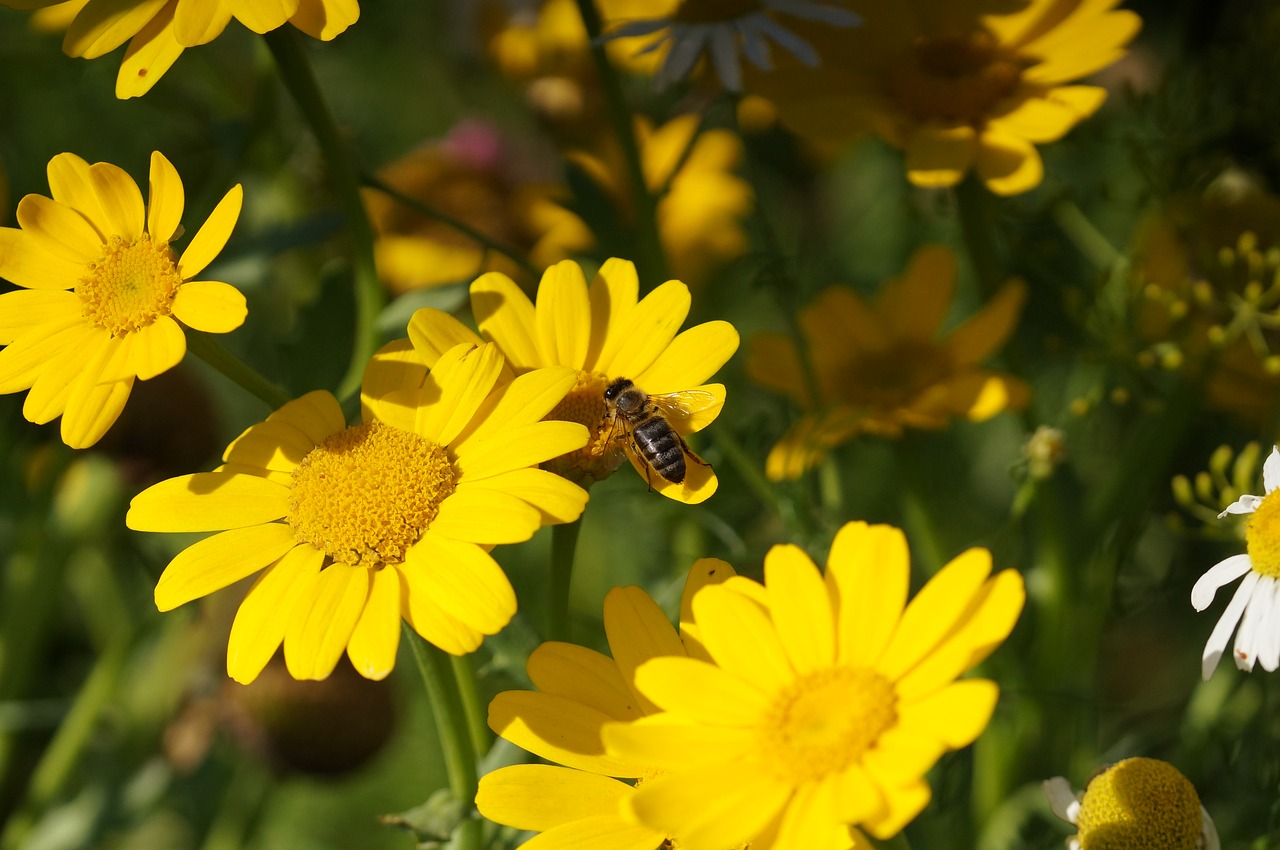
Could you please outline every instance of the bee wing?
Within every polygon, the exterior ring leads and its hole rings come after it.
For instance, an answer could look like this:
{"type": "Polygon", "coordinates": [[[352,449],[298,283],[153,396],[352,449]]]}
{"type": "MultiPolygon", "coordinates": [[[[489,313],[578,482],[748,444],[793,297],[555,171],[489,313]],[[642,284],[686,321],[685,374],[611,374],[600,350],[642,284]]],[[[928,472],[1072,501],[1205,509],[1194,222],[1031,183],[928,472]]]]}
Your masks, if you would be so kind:
{"type": "Polygon", "coordinates": [[[688,390],[662,394],[650,394],[649,399],[667,419],[676,431],[683,435],[699,431],[718,416],[725,400],[725,390],[723,384],[711,384],[688,390]]]}

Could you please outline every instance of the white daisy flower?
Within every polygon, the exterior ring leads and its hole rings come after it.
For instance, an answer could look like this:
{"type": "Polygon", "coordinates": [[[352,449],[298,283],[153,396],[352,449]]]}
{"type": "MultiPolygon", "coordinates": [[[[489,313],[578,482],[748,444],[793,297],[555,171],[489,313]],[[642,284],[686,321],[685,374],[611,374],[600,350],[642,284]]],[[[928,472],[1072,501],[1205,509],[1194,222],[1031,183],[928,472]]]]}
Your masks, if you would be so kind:
{"type": "Polygon", "coordinates": [[[1139,757],[1123,760],[1096,774],[1078,795],[1064,777],[1055,777],[1042,784],[1054,815],[1077,827],[1077,834],[1066,840],[1067,850],[1080,850],[1101,845],[1118,850],[1160,847],[1169,850],[1221,850],[1220,840],[1211,817],[1201,804],[1193,785],[1174,766],[1159,760],[1139,757]]]}
{"type": "Polygon", "coordinates": [[[1217,666],[1231,634],[1239,623],[1233,654],[1237,668],[1251,672],[1256,660],[1268,672],[1275,671],[1280,664],[1280,559],[1280,497],[1272,498],[1272,494],[1280,485],[1280,447],[1276,447],[1265,462],[1263,470],[1264,496],[1244,495],[1227,507],[1218,517],[1230,514],[1251,514],[1246,527],[1246,553],[1231,556],[1209,569],[1194,585],[1190,599],[1196,610],[1203,611],[1211,604],[1218,589],[1243,576],[1243,580],[1210,635],[1202,655],[1202,676],[1207,680],[1217,666]]]}
{"type": "Polygon", "coordinates": [[[669,16],[635,21],[610,32],[605,38],[623,38],[662,33],[659,37],[640,52],[645,54],[668,44],[667,55],[655,77],[655,84],[663,87],[687,76],[702,56],[707,53],[724,87],[736,92],[742,89],[741,52],[755,68],[767,71],[773,68],[769,41],[774,42],[805,65],[813,68],[819,64],[818,52],[806,41],[781,25],[772,15],[781,14],[843,28],[856,26],[862,21],[858,15],[837,5],[817,0],[683,0],[669,16]]]}

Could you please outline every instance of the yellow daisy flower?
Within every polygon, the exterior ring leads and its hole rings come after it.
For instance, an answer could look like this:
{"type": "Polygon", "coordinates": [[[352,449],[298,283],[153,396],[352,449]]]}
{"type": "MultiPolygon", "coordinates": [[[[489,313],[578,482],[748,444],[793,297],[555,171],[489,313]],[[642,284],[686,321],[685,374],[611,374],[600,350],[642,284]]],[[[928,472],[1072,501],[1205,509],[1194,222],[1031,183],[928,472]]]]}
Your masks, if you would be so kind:
{"type": "Polygon", "coordinates": [[[69,23],[62,47],[68,56],[90,59],[101,57],[129,41],[117,79],[116,97],[125,99],[143,95],[164,75],[186,48],[207,43],[220,36],[233,17],[254,32],[262,34],[289,23],[316,39],[330,40],[355,23],[359,16],[358,0],[166,0],[135,0],[129,3],[107,0],[0,0],[0,5],[27,10],[53,10],[79,6],[69,23]]]}
{"type": "Polygon", "coordinates": [[[1090,780],[1082,793],[1076,794],[1064,777],[1055,777],[1044,782],[1044,791],[1056,816],[1078,827],[1078,833],[1067,840],[1067,850],[1090,850],[1094,848],[1114,848],[1120,850],[1158,847],[1164,850],[1220,850],[1221,846],[1214,822],[1202,805],[1193,785],[1172,764],[1154,759],[1138,757],[1123,760],[1104,769],[1090,780]]]}
{"type": "Polygon", "coordinates": [[[145,203],[137,185],[123,170],[109,163],[89,164],[72,153],[59,154],[47,166],[52,198],[31,194],[21,200],[16,211],[19,228],[0,228],[0,275],[23,289],[0,297],[0,383],[0,394],[29,390],[23,412],[28,421],[42,424],[62,415],[61,432],[65,444],[80,449],[95,444],[118,418],[136,379],[148,380],[175,366],[185,354],[186,341],[180,324],[207,333],[226,333],[240,326],[247,314],[244,295],[224,282],[195,280],[227,242],[240,212],[243,191],[238,184],[226,194],[179,257],[170,244],[180,234],[184,197],[180,176],[166,158],[156,151],[151,157],[149,202],[145,203]]]}
{"type": "Polygon", "coordinates": [[[583,846],[609,847],[618,850],[655,850],[673,837],[668,833],[624,820],[620,804],[635,792],[636,784],[658,774],[653,768],[609,757],[603,752],[601,729],[608,722],[628,722],[655,712],[657,707],[632,687],[634,669],[649,659],[665,656],[708,658],[697,639],[690,606],[695,591],[733,576],[732,566],[715,559],[702,559],[693,566],[684,586],[678,634],[654,600],[638,587],[616,587],[609,592],[604,601],[604,625],[612,657],[588,648],[560,642],[545,642],[528,658],[527,671],[538,690],[501,692],[489,705],[489,725],[499,736],[554,764],[524,764],[497,769],[481,778],[475,802],[482,815],[498,823],[543,834],[535,839],[540,850],[567,850],[583,846]]]}
{"type": "MultiPolygon", "coordinates": [[[[571,261],[563,261],[545,271],[534,304],[510,278],[494,272],[482,276],[471,285],[471,307],[483,336],[499,345],[516,374],[547,366],[569,366],[577,372],[577,382],[550,416],[584,424],[592,433],[586,447],[554,460],[548,467],[585,485],[610,475],[626,457],[652,490],[685,503],[699,503],[714,493],[718,483],[713,469],[687,450],[684,480],[671,480],[658,473],[631,437],[632,429],[612,416],[605,393],[618,379],[628,379],[662,410],[663,418],[681,439],[713,422],[719,414],[726,396],[723,384],[704,384],[732,355],[740,342],[736,330],[726,321],[712,321],[678,332],[692,304],[688,287],[678,280],[667,281],[639,300],[636,268],[629,260],[609,259],[588,286],[580,266],[571,261]]],[[[410,321],[409,332],[418,356],[431,351],[426,367],[448,346],[462,342],[478,343],[481,339],[450,314],[424,307],[410,321]]]]}
{"type": "Polygon", "coordinates": [[[937,332],[950,309],[956,282],[955,254],[943,246],[926,246],[915,253],[903,277],[887,280],[873,304],[867,304],[854,290],[831,286],[798,316],[820,397],[814,399],[792,337],[766,332],[751,338],[747,367],[748,375],[762,385],[792,398],[806,413],[773,448],[765,468],[771,480],[794,479],[818,463],[828,451],[862,433],[898,437],[904,428],[938,429],[959,415],[977,422],[1025,404],[1029,390],[1021,379],[978,366],[1001,346],[1012,330],[1026,295],[1023,283],[1012,280],[980,311],[940,340],[937,332]]]}
{"type": "Polygon", "coordinates": [[[843,526],[834,539],[825,577],[798,546],[775,546],[765,558],[764,585],[740,577],[700,590],[691,603],[699,638],[710,658],[657,657],[638,666],[634,676],[636,690],[660,709],[659,713],[603,727],[606,757],[664,770],[621,801],[625,812],[640,824],[677,836],[683,850],[721,850],[748,842],[753,850],[841,850],[850,844],[849,828],[859,825],[880,840],[895,835],[924,808],[932,794],[924,776],[944,752],[969,745],[985,729],[999,694],[994,681],[956,678],[979,663],[1007,637],[1026,598],[1020,574],[1008,569],[991,578],[991,554],[972,548],[951,561],[907,604],[910,567],[905,538],[898,529],[856,522],[843,526]]]}
{"type": "Polygon", "coordinates": [[[759,76],[757,90],[776,102],[782,121],[802,134],[833,141],[872,131],[905,153],[908,180],[923,187],[954,186],[971,170],[996,194],[1024,193],[1041,182],[1044,166],[1034,145],[1055,141],[1099,108],[1107,94],[1100,86],[1068,85],[1119,60],[1142,23],[1134,12],[1113,10],[1119,0],[1031,0],[1010,13],[1004,0],[925,0],[909,4],[894,0],[866,0],[855,5],[865,22],[858,28],[794,27],[825,59],[818,69],[797,67],[759,76]]]}
{"type": "Polygon", "coordinates": [[[541,420],[575,383],[572,369],[534,369],[509,382],[499,381],[505,365],[495,345],[458,345],[444,352],[419,380],[406,383],[400,361],[380,355],[370,361],[362,394],[363,424],[348,427],[336,399],[319,390],[285,405],[230,444],[217,470],[174,478],[150,487],[133,499],[125,521],[134,530],[165,532],[220,532],[187,548],[168,564],[155,588],[156,607],[165,612],[261,571],[239,608],[228,643],[227,673],[242,684],[254,680],[283,641],[287,669],[297,679],[324,679],[344,652],[365,678],[383,679],[394,666],[402,616],[425,639],[451,654],[466,654],[506,625],[517,608],[511,584],[489,553],[493,545],[528,540],[541,525],[576,521],[586,503],[586,492],[537,466],[541,461],[584,445],[587,433],[580,424],[541,420]]]}

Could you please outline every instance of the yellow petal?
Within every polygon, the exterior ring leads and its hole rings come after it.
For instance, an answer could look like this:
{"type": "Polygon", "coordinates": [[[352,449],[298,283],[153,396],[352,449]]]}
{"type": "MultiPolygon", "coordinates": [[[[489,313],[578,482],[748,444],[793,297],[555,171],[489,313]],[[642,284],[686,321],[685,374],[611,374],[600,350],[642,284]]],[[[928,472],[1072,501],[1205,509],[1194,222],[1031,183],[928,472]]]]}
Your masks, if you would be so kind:
{"type": "Polygon", "coordinates": [[[452,442],[453,449],[460,455],[465,454],[470,446],[482,444],[485,439],[500,437],[503,430],[540,421],[561,402],[577,380],[577,373],[570,368],[557,366],[535,369],[495,388],[474,415],[471,425],[463,430],[452,442]]]}
{"type": "Polygon", "coordinates": [[[966,669],[970,669],[980,663],[1008,637],[1022,612],[1026,597],[1024,578],[1015,570],[1006,568],[985,584],[965,625],[955,638],[970,644],[972,654],[966,664],[966,669]]]}
{"type": "Polygon", "coordinates": [[[227,672],[230,677],[241,684],[249,684],[260,674],[283,641],[291,613],[299,597],[299,590],[310,586],[311,581],[318,575],[325,556],[323,552],[308,546],[297,546],[287,552],[259,576],[242,601],[232,625],[227,648],[227,672]]]}
{"type": "Polygon", "coordinates": [[[1037,151],[1031,143],[1012,134],[998,131],[992,128],[982,134],[976,160],[976,168],[978,175],[992,192],[1001,195],[1012,195],[1027,191],[1038,185],[1043,178],[1043,163],[1037,151]]]}
{"type": "Polygon", "coordinates": [[[566,698],[596,710],[614,720],[627,721],[644,715],[636,698],[613,659],[594,650],[563,642],[547,641],[538,646],[530,655],[527,665],[527,671],[532,682],[541,692],[566,698]]]}
{"type": "Polygon", "coordinates": [[[234,16],[249,29],[258,34],[263,34],[281,26],[297,11],[300,4],[299,0],[221,0],[227,5],[234,16]]]}
{"type": "Polygon", "coordinates": [[[444,651],[456,655],[462,655],[473,651],[481,645],[484,635],[444,610],[431,599],[429,590],[421,582],[422,570],[406,569],[404,565],[395,565],[394,568],[400,581],[401,614],[421,637],[444,651]]]}
{"type": "Polygon", "coordinates": [[[159,316],[149,325],[124,337],[128,344],[128,354],[118,363],[104,368],[103,379],[119,380],[136,375],[140,380],[148,380],[176,366],[184,358],[187,348],[186,339],[180,325],[168,316],[159,316]]]}
{"type": "Polygon", "coordinates": [[[747,842],[766,827],[786,805],[793,790],[759,770],[745,770],[739,762],[723,762],[691,769],[647,781],[626,801],[630,811],[640,822],[678,837],[682,847],[733,847],[747,842]],[[713,795],[706,792],[711,788],[718,789],[713,795]]]}
{"type": "Polygon", "coordinates": [[[62,204],[39,195],[27,195],[19,203],[16,214],[23,231],[37,249],[66,261],[85,264],[99,260],[102,252],[102,240],[93,226],[82,214],[62,204]]]}
{"type": "Polygon", "coordinates": [[[895,789],[886,794],[887,810],[885,815],[865,824],[866,830],[877,839],[887,840],[897,834],[927,806],[931,798],[931,789],[927,782],[919,781],[895,789]]]}
{"type": "Polygon", "coordinates": [[[916,129],[908,140],[906,151],[906,166],[909,180],[915,185],[928,188],[948,187],[956,185],[973,164],[978,154],[978,138],[973,128],[966,126],[950,127],[924,126],[916,129]]]}
{"type": "Polygon", "coordinates": [[[66,290],[76,285],[85,272],[84,264],[66,257],[48,252],[19,228],[0,227],[0,276],[21,287],[42,290],[66,290]]]}
{"type": "Polygon", "coordinates": [[[443,354],[457,345],[464,344],[478,347],[484,343],[482,339],[452,315],[436,308],[425,307],[415,311],[408,324],[408,337],[419,360],[428,369],[432,369],[443,354]]]}
{"type": "Polygon", "coordinates": [[[86,326],[81,318],[73,315],[64,315],[61,319],[28,330],[0,352],[0,393],[10,393],[29,388],[47,366],[65,353],[73,356],[78,365],[77,374],[89,360],[97,354],[97,349],[106,342],[107,334],[86,326]],[[87,351],[82,347],[90,337],[98,337],[93,348],[87,351]]]}
{"type": "Polygon", "coordinates": [[[630,445],[625,445],[625,450],[627,458],[637,472],[646,482],[648,488],[668,498],[687,504],[698,504],[713,496],[718,487],[718,480],[711,465],[699,458],[691,451],[685,452],[686,472],[683,482],[675,483],[667,480],[652,470],[649,464],[637,456],[630,445]]]}
{"type": "Polygon", "coordinates": [[[296,545],[292,528],[282,523],[269,523],[262,525],[226,531],[197,542],[177,555],[164,570],[155,589],[155,601],[159,611],[167,611],[227,586],[253,573],[274,561],[296,545]]]}
{"type": "Polygon", "coordinates": [[[884,809],[883,795],[861,763],[854,763],[836,775],[828,777],[826,781],[832,784],[838,821],[844,824],[861,822],[876,815],[884,809]]]}
{"type": "Polygon", "coordinates": [[[747,352],[746,371],[751,380],[760,385],[790,398],[800,407],[813,407],[818,401],[810,397],[801,362],[793,340],[781,334],[762,332],[752,336],[748,343],[747,352]]]}
{"type": "Polygon", "coordinates": [[[522,830],[546,831],[566,823],[609,814],[620,823],[619,801],[633,792],[631,786],[616,779],[557,766],[526,764],[500,768],[481,777],[475,803],[482,815],[493,821],[522,830]]]}
{"type": "Polygon", "coordinates": [[[644,716],[632,722],[612,722],[605,724],[602,733],[606,754],[629,764],[643,767],[649,772],[664,773],[711,763],[730,761],[746,762],[759,747],[758,732],[750,728],[710,725],[673,719],[670,714],[644,716]]]}
{"type": "Polygon", "coordinates": [[[632,378],[652,366],[659,356],[671,343],[690,310],[691,299],[687,286],[681,282],[672,280],[660,285],[620,318],[617,329],[612,333],[600,355],[598,370],[611,378],[624,377],[632,378]]]}
{"type": "Polygon", "coordinates": [[[464,482],[441,503],[438,514],[431,522],[431,531],[454,540],[490,545],[522,542],[529,539],[541,527],[541,516],[538,510],[515,496],[496,489],[474,488],[464,482]]]}
{"type": "Polygon", "coordinates": [[[662,656],[684,656],[684,647],[677,632],[651,597],[637,586],[612,588],[605,597],[603,614],[605,630],[611,653],[624,680],[633,691],[642,711],[648,713],[657,711],[657,707],[641,692],[633,687],[635,670],[645,661],[662,656]]]}
{"type": "Polygon", "coordinates": [[[128,398],[134,382],[132,378],[126,380],[98,383],[92,372],[85,371],[72,385],[61,420],[60,435],[64,443],[72,448],[87,448],[97,443],[118,418],[128,398]]]}
{"type": "Polygon", "coordinates": [[[168,479],[146,489],[132,499],[125,520],[127,527],[140,531],[163,532],[197,532],[223,530],[267,523],[285,516],[290,508],[290,489],[259,477],[212,472],[191,474],[168,479]]]}
{"type": "Polygon", "coordinates": [[[1009,112],[990,121],[993,127],[1037,143],[1046,143],[1058,140],[1076,124],[1096,112],[1106,98],[1106,89],[1094,86],[1067,86],[1050,89],[1043,96],[1027,98],[1009,112]]]}
{"type": "Polygon", "coordinates": [[[483,439],[469,440],[464,447],[455,447],[458,454],[456,468],[462,478],[481,479],[537,464],[587,445],[589,435],[585,426],[575,423],[556,421],[545,421],[505,428],[483,439]]]}
{"type": "Polygon", "coordinates": [[[30,389],[23,405],[23,416],[29,421],[39,424],[47,423],[64,412],[72,388],[85,366],[86,357],[92,358],[92,353],[100,344],[106,333],[77,324],[65,336],[66,344],[31,373],[30,389]]]}
{"type": "Polygon", "coordinates": [[[606,756],[599,730],[612,719],[595,709],[571,699],[555,695],[528,691],[509,691],[498,694],[489,704],[488,723],[491,729],[506,740],[549,761],[607,776],[634,777],[641,775],[643,769],[626,761],[606,756]]]}
{"type": "MultiPolygon", "coordinates": [[[[169,160],[156,150],[151,156],[150,169],[149,197],[147,207],[147,231],[155,240],[166,243],[173,240],[180,226],[185,202],[184,188],[180,176],[169,160]]],[[[188,3],[188,7],[196,5],[188,3]]]]}
{"type": "Polygon", "coordinates": [[[895,725],[882,733],[877,739],[872,749],[863,754],[863,762],[869,773],[885,793],[886,803],[890,803],[898,786],[906,785],[920,780],[935,764],[945,751],[945,747],[933,737],[919,734],[920,730],[909,730],[900,725],[895,725]]]}
{"type": "Polygon", "coordinates": [[[691,657],[714,663],[701,641],[700,632],[693,615],[692,601],[698,591],[705,587],[722,583],[736,574],[732,566],[726,562],[716,558],[702,558],[695,562],[688,573],[682,594],[680,613],[679,632],[687,654],[691,657]]]}
{"type": "Polygon", "coordinates": [[[311,37],[326,41],[330,41],[357,21],[359,17],[359,9],[358,0],[301,0],[295,13],[288,21],[311,37]]]}
{"type": "Polygon", "coordinates": [[[353,567],[342,564],[333,564],[324,569],[305,586],[299,588],[298,599],[290,613],[284,641],[286,666],[293,678],[321,680],[328,677],[341,657],[363,608],[369,592],[369,569],[362,567],[353,567]]]}
{"type": "Polygon", "coordinates": [[[984,307],[952,332],[943,345],[949,361],[962,365],[969,365],[981,362],[1001,347],[1013,331],[1027,297],[1027,286],[1021,279],[1012,279],[1004,285],[984,307]]]}
{"type": "Polygon", "coordinates": [[[213,281],[187,282],[180,286],[172,304],[173,314],[188,327],[207,333],[227,333],[241,326],[247,315],[247,302],[242,293],[235,287],[225,283],[213,281]]]}
{"type": "Polygon", "coordinates": [[[797,673],[801,674],[832,666],[835,659],[834,621],[831,599],[816,566],[800,548],[792,545],[776,545],[770,549],[765,558],[765,582],[768,589],[770,610],[778,638],[797,673]]]}
{"type": "Polygon", "coordinates": [[[825,780],[801,784],[785,809],[779,824],[774,848],[811,848],[815,850],[846,850],[848,843],[847,829],[841,830],[837,818],[832,782],[825,780]]]}
{"type": "Polygon", "coordinates": [[[231,19],[231,10],[221,3],[203,3],[181,2],[176,5],[174,20],[174,35],[177,42],[185,47],[193,47],[207,43],[222,34],[231,19]]]}
{"type": "Polygon", "coordinates": [[[765,692],[754,681],[703,661],[682,656],[664,656],[650,659],[639,666],[634,675],[635,688],[664,711],[672,713],[677,719],[712,726],[750,728],[761,723],[773,692],[765,692]]]}
{"type": "Polygon", "coordinates": [[[111,234],[121,236],[127,241],[134,241],[142,235],[145,222],[145,210],[142,195],[135,181],[122,169],[110,163],[100,162],[92,165],[89,170],[89,180],[104,214],[111,234]]]}
{"type": "Polygon", "coordinates": [[[952,560],[927,583],[909,604],[885,653],[876,664],[876,669],[888,679],[896,679],[929,654],[951,630],[970,607],[991,572],[991,556],[987,550],[974,548],[966,551],[952,560]]]}
{"type": "Polygon", "coordinates": [[[534,306],[520,288],[508,276],[491,271],[475,280],[470,289],[472,312],[483,336],[497,343],[506,359],[517,373],[548,364],[543,362],[535,337],[536,317],[534,306]]]}
{"type": "Polygon", "coordinates": [[[648,392],[655,394],[672,393],[702,384],[719,370],[736,351],[739,345],[739,334],[728,322],[714,321],[701,324],[680,333],[649,367],[631,378],[648,392]]]}
{"type": "Polygon", "coordinates": [[[441,395],[433,405],[419,410],[415,422],[415,430],[419,435],[440,445],[449,445],[459,433],[471,423],[473,417],[496,385],[503,367],[503,358],[496,345],[486,344],[477,348],[459,344],[442,356],[431,373],[439,382],[441,395]]]}
{"type": "Polygon", "coordinates": [[[987,726],[997,702],[998,689],[994,682],[978,679],[969,679],[951,685],[920,700],[899,702],[896,708],[898,724],[913,733],[933,737],[950,749],[957,749],[973,742],[987,726]]]}
{"type": "Polygon", "coordinates": [[[226,463],[268,471],[291,473],[317,444],[295,427],[279,420],[269,420],[250,427],[229,446],[223,457],[226,463]]]}
{"type": "Polygon", "coordinates": [[[141,29],[166,5],[167,0],[140,0],[130,3],[90,3],[74,19],[65,36],[62,49],[69,56],[91,59],[99,57],[117,48],[141,29]]]}
{"type": "Polygon", "coordinates": [[[184,280],[190,280],[200,273],[222,250],[229,238],[238,219],[243,200],[243,189],[238,183],[221,200],[182,253],[178,263],[178,270],[184,280]]]}
{"type": "Polygon", "coordinates": [[[540,525],[574,522],[582,514],[588,499],[587,490],[551,472],[534,468],[524,468],[510,471],[474,481],[468,479],[467,486],[473,491],[488,491],[508,494],[524,501],[538,511],[540,525]]]}
{"type": "Polygon", "coordinates": [[[284,405],[268,417],[268,422],[279,422],[290,425],[303,433],[312,446],[318,445],[330,436],[346,428],[345,416],[335,397],[327,391],[317,390],[308,393],[284,405]]]}
{"type": "Polygon", "coordinates": [[[474,544],[448,539],[431,528],[408,551],[402,573],[414,576],[414,592],[424,592],[444,610],[469,627],[487,635],[496,634],[509,622],[516,609],[516,597],[508,579],[496,562],[483,548],[474,544]]]}
{"type": "Polygon", "coordinates": [[[538,343],[543,363],[563,365],[579,370],[583,368],[590,340],[591,309],[588,297],[586,282],[581,269],[576,262],[565,260],[544,271],[538,290],[535,311],[538,343]]]}
{"type": "Polygon", "coordinates": [[[64,152],[53,157],[46,168],[52,199],[83,214],[104,240],[111,232],[97,195],[91,183],[89,174],[90,164],[78,155],[64,152]]]}
{"type": "Polygon", "coordinates": [[[0,294],[0,345],[8,345],[28,330],[45,324],[52,328],[66,328],[81,323],[81,302],[74,293],[61,290],[30,290],[25,289],[0,294]]]}
{"type": "Polygon", "coordinates": [[[347,654],[353,666],[365,678],[376,680],[384,679],[394,667],[401,633],[400,585],[398,575],[394,569],[386,568],[371,571],[368,597],[348,643],[347,654]]]}
{"type": "Polygon", "coordinates": [[[926,245],[914,253],[904,274],[884,285],[876,300],[877,311],[884,319],[892,336],[920,344],[931,344],[950,310],[956,277],[956,260],[953,251],[941,245],[926,245]]]}
{"type": "Polygon", "coordinates": [[[633,262],[611,257],[601,267],[589,287],[589,297],[591,308],[590,328],[591,337],[585,362],[583,368],[589,371],[599,371],[598,362],[607,342],[617,331],[623,317],[636,305],[638,297],[638,276],[633,262]]]}
{"type": "Polygon", "coordinates": [[[862,521],[844,525],[836,535],[829,555],[826,579],[831,595],[837,606],[837,658],[840,663],[863,667],[871,666],[880,658],[894,633],[904,608],[909,587],[910,565],[906,539],[900,530],[886,525],[868,525],[862,521]]]}
{"type": "Polygon", "coordinates": [[[794,679],[795,673],[774,627],[767,614],[755,603],[723,586],[704,588],[693,600],[693,611],[701,632],[703,644],[719,666],[729,674],[750,683],[762,694],[775,693],[794,679]]]}
{"type": "Polygon", "coordinates": [[[118,73],[115,90],[116,97],[122,100],[144,95],[157,83],[181,55],[184,49],[176,40],[173,30],[173,18],[175,3],[170,2],[130,41],[118,73]]]}

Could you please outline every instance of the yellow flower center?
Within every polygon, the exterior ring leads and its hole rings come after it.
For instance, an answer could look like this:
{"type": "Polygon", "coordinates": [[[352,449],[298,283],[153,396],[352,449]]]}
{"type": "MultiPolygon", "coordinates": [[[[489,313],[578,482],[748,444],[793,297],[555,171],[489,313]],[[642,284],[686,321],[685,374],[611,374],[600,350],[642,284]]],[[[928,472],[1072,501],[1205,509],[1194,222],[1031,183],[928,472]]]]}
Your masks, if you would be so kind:
{"type": "Polygon", "coordinates": [[[1253,570],[1263,575],[1280,578],[1280,498],[1276,497],[1277,490],[1265,496],[1254,512],[1249,516],[1245,530],[1247,550],[1253,570]]]}
{"type": "Polygon", "coordinates": [[[407,550],[416,542],[438,514],[441,503],[455,490],[455,477],[446,449],[415,434],[375,422],[345,429],[333,435],[309,453],[295,470],[288,519],[297,539],[324,551],[335,562],[372,568],[403,562],[407,550]]]}
{"type": "Polygon", "coordinates": [[[610,425],[603,393],[611,379],[602,373],[581,371],[574,386],[559,404],[545,418],[581,423],[590,430],[590,438],[586,446],[548,461],[544,467],[570,480],[585,486],[607,477],[617,469],[625,457],[621,450],[623,434],[620,424],[610,436],[610,425]]]}
{"type": "Polygon", "coordinates": [[[889,93],[902,109],[917,120],[982,126],[997,103],[1010,95],[1018,86],[1024,65],[1019,58],[1005,51],[988,32],[980,31],[964,35],[951,35],[920,39],[893,64],[887,77],[889,93]]]}
{"type": "Polygon", "coordinates": [[[763,10],[763,6],[760,0],[683,0],[672,17],[676,22],[686,24],[712,24],[732,21],[763,10]]]}
{"type": "Polygon", "coordinates": [[[1089,783],[1084,793],[1077,821],[1078,839],[1083,850],[1195,850],[1202,834],[1202,817],[1199,799],[1193,786],[1177,769],[1165,762],[1146,758],[1132,758],[1113,765],[1089,783]]]}
{"type": "Polygon", "coordinates": [[[851,667],[835,667],[814,672],[799,678],[777,697],[768,712],[763,727],[761,754],[766,768],[784,783],[797,784],[822,778],[841,771],[858,762],[879,737],[896,722],[896,695],[890,682],[871,670],[851,667]]]}
{"type": "Polygon", "coordinates": [[[129,243],[114,235],[105,247],[102,259],[88,265],[86,274],[79,282],[75,290],[82,303],[83,316],[93,326],[104,329],[118,337],[147,327],[159,317],[170,315],[172,303],[182,282],[172,250],[167,242],[155,241],[146,234],[129,243]]]}

